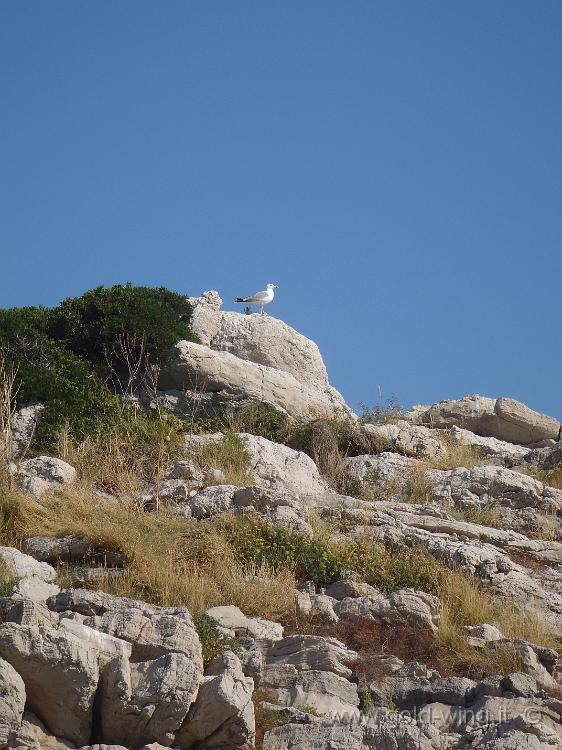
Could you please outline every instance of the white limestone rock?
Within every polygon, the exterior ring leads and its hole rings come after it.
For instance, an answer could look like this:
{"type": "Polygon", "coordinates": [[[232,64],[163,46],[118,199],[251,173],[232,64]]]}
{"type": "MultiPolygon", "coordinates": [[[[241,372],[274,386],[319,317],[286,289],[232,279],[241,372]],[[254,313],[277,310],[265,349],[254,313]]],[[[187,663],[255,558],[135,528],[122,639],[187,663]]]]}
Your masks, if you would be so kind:
{"type": "Polygon", "coordinates": [[[438,598],[430,594],[412,589],[400,589],[387,596],[380,594],[372,596],[342,599],[334,605],[334,610],[340,619],[352,617],[357,617],[367,619],[379,619],[389,624],[407,626],[436,632],[441,618],[441,604],[438,598]]]}
{"type": "Polygon", "coordinates": [[[459,400],[442,401],[430,407],[424,412],[415,414],[419,423],[436,428],[448,427],[455,425],[485,437],[492,437],[509,442],[524,445],[529,445],[546,440],[559,440],[561,425],[557,419],[540,413],[515,400],[503,397],[496,399],[473,395],[459,400]]]}
{"type": "Polygon", "coordinates": [[[294,450],[284,445],[273,442],[265,438],[246,433],[239,434],[250,457],[249,462],[249,468],[256,484],[264,488],[278,490],[296,494],[300,496],[314,495],[325,492],[327,488],[326,484],[321,477],[314,461],[303,452],[294,450]]]}
{"type": "Polygon", "coordinates": [[[216,606],[207,610],[206,614],[218,623],[222,627],[234,631],[235,635],[239,637],[249,637],[260,640],[269,640],[274,641],[282,638],[284,629],[281,624],[259,618],[254,618],[248,617],[237,607],[233,605],[225,605],[223,606],[216,606]]]}
{"type": "Polygon", "coordinates": [[[11,623],[0,624],[0,656],[11,664],[22,678],[25,685],[28,706],[45,724],[54,735],[62,737],[78,745],[86,744],[89,740],[92,726],[92,710],[99,677],[97,652],[68,630],[54,630],[50,628],[24,626],[11,623]]]}
{"type": "Polygon", "coordinates": [[[17,476],[18,484],[22,490],[38,498],[46,492],[70,484],[75,481],[77,474],[76,470],[69,464],[61,459],[47,456],[41,456],[22,461],[18,468],[17,476]]]}
{"type": "Polygon", "coordinates": [[[184,750],[195,747],[201,750],[241,750],[253,747],[255,736],[255,718],[252,697],[254,686],[252,678],[245,676],[238,658],[233,652],[226,652],[208,665],[195,702],[192,706],[185,721],[175,737],[174,746],[184,750]]]}
{"type": "Polygon", "coordinates": [[[221,396],[224,401],[246,401],[263,402],[292,417],[305,419],[330,416],[342,413],[352,415],[341,396],[331,387],[319,388],[305,380],[300,380],[291,374],[278,369],[246,360],[224,351],[215,351],[203,345],[180,340],[175,347],[173,362],[162,371],[158,387],[165,390],[196,390],[221,396]]]}
{"type": "Polygon", "coordinates": [[[182,653],[168,653],[152,661],[131,663],[127,658],[114,659],[104,671],[101,685],[100,706],[102,734],[106,742],[136,747],[153,742],[170,744],[176,731],[180,728],[196,696],[202,676],[192,660],[182,653]]]}
{"type": "Polygon", "coordinates": [[[0,657],[0,737],[6,736],[10,731],[19,727],[21,723],[24,711],[26,699],[25,685],[21,677],[11,664],[0,657]]]}
{"type": "Polygon", "coordinates": [[[83,589],[69,589],[48,600],[48,605],[53,611],[61,613],[76,613],[84,615],[84,625],[132,644],[132,661],[148,661],[169,653],[182,653],[189,657],[201,672],[203,666],[201,644],[188,609],[181,607],[164,608],[98,591],[83,589]]]}
{"type": "Polygon", "coordinates": [[[550,487],[531,477],[503,467],[488,465],[481,465],[470,469],[460,468],[448,471],[430,470],[427,474],[433,485],[434,497],[445,505],[458,505],[462,507],[467,505],[480,506],[492,502],[511,509],[534,508],[547,513],[557,513],[562,511],[562,490],[550,487]]]}
{"type": "Polygon", "coordinates": [[[218,334],[220,329],[221,315],[220,308],[222,304],[222,300],[217,291],[211,290],[202,293],[200,297],[188,297],[187,301],[192,305],[193,309],[190,321],[190,327],[203,345],[210,346],[211,342],[218,334]]]}
{"type": "Polygon", "coordinates": [[[441,433],[424,426],[414,425],[400,419],[397,423],[376,425],[367,424],[362,427],[369,436],[373,438],[388,451],[394,451],[403,455],[426,460],[437,460],[447,455],[447,448],[441,437],[441,433]]]}

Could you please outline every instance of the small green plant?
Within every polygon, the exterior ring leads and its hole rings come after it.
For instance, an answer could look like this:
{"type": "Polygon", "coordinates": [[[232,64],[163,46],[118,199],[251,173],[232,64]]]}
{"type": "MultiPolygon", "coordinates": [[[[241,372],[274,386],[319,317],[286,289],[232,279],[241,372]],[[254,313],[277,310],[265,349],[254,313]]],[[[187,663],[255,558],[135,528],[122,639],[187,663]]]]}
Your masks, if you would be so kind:
{"type": "Polygon", "coordinates": [[[219,469],[224,473],[226,482],[230,484],[242,486],[251,484],[252,480],[249,470],[249,454],[240,436],[232,432],[225,432],[219,440],[210,440],[203,448],[195,450],[194,459],[203,467],[209,467],[219,469]]]}
{"type": "Polygon", "coordinates": [[[232,546],[243,561],[259,566],[264,564],[274,571],[286,569],[294,570],[298,580],[311,580],[321,584],[343,579],[351,571],[325,541],[318,539],[311,539],[304,533],[278,526],[250,516],[240,518],[226,519],[223,523],[223,529],[232,546]]]}
{"type": "Polygon", "coordinates": [[[363,424],[393,424],[399,421],[403,416],[403,406],[397,400],[396,396],[393,395],[384,402],[373,406],[369,406],[364,403],[360,403],[361,412],[360,421],[363,424]]]}
{"type": "Polygon", "coordinates": [[[6,597],[10,596],[17,581],[17,578],[12,575],[8,569],[5,562],[0,557],[0,597],[6,597]]]}
{"type": "Polygon", "coordinates": [[[226,636],[220,631],[216,622],[214,619],[205,614],[198,614],[193,617],[194,624],[202,644],[203,660],[205,666],[218,656],[222,655],[226,651],[236,651],[240,649],[240,643],[237,639],[226,636]]]}
{"type": "Polygon", "coordinates": [[[365,681],[359,685],[360,707],[361,713],[367,716],[371,715],[374,709],[374,705],[368,683],[365,681]]]}

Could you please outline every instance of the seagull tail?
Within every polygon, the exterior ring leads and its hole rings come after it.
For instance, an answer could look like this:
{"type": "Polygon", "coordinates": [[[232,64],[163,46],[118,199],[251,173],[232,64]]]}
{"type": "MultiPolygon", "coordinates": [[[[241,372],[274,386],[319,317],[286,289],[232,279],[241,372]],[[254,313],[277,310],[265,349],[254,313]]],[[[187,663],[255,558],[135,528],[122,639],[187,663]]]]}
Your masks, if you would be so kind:
{"type": "Polygon", "coordinates": [[[246,298],[242,298],[238,297],[235,300],[235,302],[240,303],[246,302],[246,298]]]}

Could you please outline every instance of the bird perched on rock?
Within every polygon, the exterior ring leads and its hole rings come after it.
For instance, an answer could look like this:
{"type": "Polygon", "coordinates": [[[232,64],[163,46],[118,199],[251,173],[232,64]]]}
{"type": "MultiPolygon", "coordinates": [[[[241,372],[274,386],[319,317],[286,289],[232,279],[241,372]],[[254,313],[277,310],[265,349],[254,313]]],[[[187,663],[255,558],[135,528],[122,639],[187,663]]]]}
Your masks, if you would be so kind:
{"type": "Polygon", "coordinates": [[[258,305],[260,308],[260,314],[264,315],[264,306],[274,300],[274,289],[276,289],[278,285],[271,283],[267,283],[265,291],[259,291],[252,295],[243,298],[239,297],[235,299],[235,302],[240,303],[245,303],[258,305]]]}

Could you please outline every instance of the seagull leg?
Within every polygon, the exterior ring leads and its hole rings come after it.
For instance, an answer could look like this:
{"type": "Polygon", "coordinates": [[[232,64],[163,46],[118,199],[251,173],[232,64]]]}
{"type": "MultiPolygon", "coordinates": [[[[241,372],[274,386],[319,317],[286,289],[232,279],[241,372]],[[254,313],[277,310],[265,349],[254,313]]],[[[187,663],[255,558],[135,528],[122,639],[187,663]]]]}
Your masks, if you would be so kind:
{"type": "Polygon", "coordinates": [[[264,307],[262,303],[260,306],[260,313],[263,317],[264,313],[264,307]]]}

